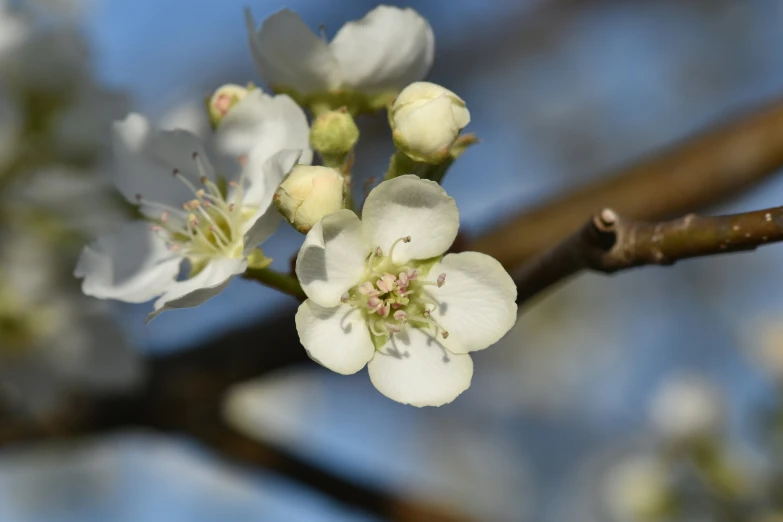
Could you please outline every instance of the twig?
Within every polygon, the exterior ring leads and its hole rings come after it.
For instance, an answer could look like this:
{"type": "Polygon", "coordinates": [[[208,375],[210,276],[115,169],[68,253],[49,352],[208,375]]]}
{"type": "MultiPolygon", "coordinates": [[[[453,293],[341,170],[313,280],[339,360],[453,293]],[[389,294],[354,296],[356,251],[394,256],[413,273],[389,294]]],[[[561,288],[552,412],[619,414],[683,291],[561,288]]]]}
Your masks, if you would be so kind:
{"type": "Polygon", "coordinates": [[[529,260],[514,273],[518,288],[518,302],[522,303],[550,286],[583,270],[591,270],[608,274],[642,265],[670,265],[682,259],[751,250],[766,244],[783,241],[783,206],[758,211],[715,217],[703,217],[692,214],[671,221],[654,223],[624,218],[611,209],[605,209],[593,217],[575,233],[548,250],[529,260]]]}
{"type": "Polygon", "coordinates": [[[604,208],[608,207],[629,218],[648,220],[661,220],[686,214],[733,197],[759,183],[783,166],[783,100],[777,100],[755,112],[696,137],[589,186],[525,212],[470,244],[468,248],[494,256],[509,269],[513,269],[540,253],[547,250],[579,227],[583,220],[604,208]]]}

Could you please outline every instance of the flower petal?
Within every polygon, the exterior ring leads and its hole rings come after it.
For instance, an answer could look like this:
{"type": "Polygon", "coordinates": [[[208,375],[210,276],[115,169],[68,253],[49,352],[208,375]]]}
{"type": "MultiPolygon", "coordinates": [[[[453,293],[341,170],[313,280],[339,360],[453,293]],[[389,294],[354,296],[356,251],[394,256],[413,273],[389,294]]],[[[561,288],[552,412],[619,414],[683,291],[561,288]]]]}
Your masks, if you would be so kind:
{"type": "MultiPolygon", "coordinates": [[[[257,156],[254,149],[251,153],[238,181],[241,185],[242,194],[241,199],[243,207],[256,208],[264,212],[271,204],[274,193],[284,177],[299,160],[302,151],[296,150],[283,150],[278,152],[270,158],[264,158],[263,153],[257,156]]],[[[233,192],[228,196],[229,201],[235,199],[233,192]]]]}
{"type": "Polygon", "coordinates": [[[104,299],[116,299],[133,303],[141,303],[160,295],[175,281],[182,259],[168,250],[163,240],[149,228],[149,224],[142,221],[134,221],[121,225],[111,232],[101,236],[93,243],[83,249],[74,272],[76,277],[83,278],[82,289],[85,294],[104,299]]]}
{"type": "MultiPolygon", "coordinates": [[[[201,177],[206,176],[215,180],[214,170],[199,139],[191,133],[183,130],[167,131],[158,131],[151,129],[149,121],[139,114],[129,114],[125,120],[115,122],[113,132],[113,147],[116,164],[112,174],[115,184],[128,201],[136,204],[138,195],[149,201],[160,203],[179,209],[181,204],[194,198],[194,192],[180,179],[172,175],[175,169],[193,184],[198,185],[201,177]]],[[[160,210],[147,209],[158,215],[160,210]]]]}
{"type": "Polygon", "coordinates": [[[299,306],[295,319],[300,340],[311,358],[323,366],[338,373],[346,375],[355,373],[362,369],[373,356],[375,351],[365,320],[360,310],[344,303],[334,307],[326,308],[320,306],[308,299],[299,306]]]}
{"type": "Polygon", "coordinates": [[[268,96],[259,89],[254,89],[248,93],[246,97],[229,111],[220,124],[215,134],[215,146],[220,153],[236,158],[249,155],[252,150],[257,161],[264,161],[282,149],[295,149],[303,151],[299,162],[309,164],[313,158],[309,143],[309,126],[303,110],[287,95],[268,96]]]}
{"type": "Polygon", "coordinates": [[[200,305],[221,292],[228,284],[234,275],[244,272],[247,266],[247,260],[242,258],[218,258],[206,265],[203,270],[195,276],[185,280],[174,283],[155,303],[155,310],[147,316],[147,323],[165,311],[181,308],[190,308],[200,305]]]}
{"type": "Polygon", "coordinates": [[[411,259],[426,259],[443,254],[451,245],[456,237],[459,226],[459,214],[455,201],[435,182],[421,179],[414,175],[404,175],[382,183],[370,192],[364,205],[362,220],[375,246],[380,246],[386,255],[392,244],[399,238],[410,236],[412,240],[406,244],[400,243],[395,247],[394,258],[395,262],[404,262],[411,259]]]}
{"type": "Polygon", "coordinates": [[[430,270],[427,279],[435,281],[441,273],[446,274],[445,283],[441,288],[432,287],[431,293],[437,303],[430,316],[450,333],[444,343],[453,353],[464,353],[484,349],[500,340],[513,326],[517,320],[516,286],[510,276],[497,260],[484,254],[473,252],[466,252],[457,254],[448,254],[430,270]]]}
{"type": "Polygon", "coordinates": [[[260,216],[255,219],[253,223],[244,234],[244,255],[248,255],[259,245],[267,240],[275,232],[279,225],[281,220],[281,216],[274,207],[270,207],[264,212],[260,213],[260,216]]]}
{"type": "Polygon", "coordinates": [[[393,335],[368,364],[369,375],[374,386],[382,393],[395,401],[416,406],[438,406],[451,402],[470,386],[473,370],[473,363],[469,355],[455,355],[445,349],[439,338],[433,337],[427,330],[416,328],[407,328],[402,332],[393,335]]]}
{"type": "Polygon", "coordinates": [[[329,46],[338,63],[346,86],[368,92],[398,91],[410,83],[424,78],[428,73],[432,65],[434,56],[434,35],[428,22],[415,11],[409,8],[404,9],[388,6],[380,6],[370,11],[363,19],[345,24],[338,32],[329,46]]]}
{"type": "Polygon", "coordinates": [[[342,210],[326,216],[309,231],[296,259],[296,273],[305,294],[317,304],[324,307],[332,307],[338,305],[343,294],[358,283],[365,270],[365,262],[371,248],[364,235],[362,223],[356,215],[349,210],[342,210]]]}
{"type": "Polygon", "coordinates": [[[293,89],[301,94],[316,92],[325,92],[340,85],[340,73],[338,64],[326,43],[309,29],[295,12],[285,9],[279,11],[264,21],[260,29],[256,31],[256,24],[249,9],[245,9],[245,15],[249,41],[254,62],[260,75],[267,84],[274,89],[282,87],[293,89]]]}

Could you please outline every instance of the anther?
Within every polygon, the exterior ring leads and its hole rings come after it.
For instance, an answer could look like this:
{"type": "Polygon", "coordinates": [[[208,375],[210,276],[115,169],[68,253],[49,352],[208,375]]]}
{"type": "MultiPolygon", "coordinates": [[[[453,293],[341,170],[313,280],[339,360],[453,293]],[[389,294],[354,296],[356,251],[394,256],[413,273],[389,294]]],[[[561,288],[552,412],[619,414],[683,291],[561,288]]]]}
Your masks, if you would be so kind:
{"type": "Polygon", "coordinates": [[[443,338],[444,339],[448,338],[449,334],[449,332],[445,330],[441,333],[441,334],[443,338]]]}
{"type": "Polygon", "coordinates": [[[399,326],[395,324],[391,323],[386,323],[385,326],[386,330],[391,333],[397,333],[401,330],[399,326]]]}
{"type": "Polygon", "coordinates": [[[407,314],[406,312],[402,310],[397,310],[393,315],[394,319],[401,322],[406,322],[407,320],[407,314]]]}
{"type": "Polygon", "coordinates": [[[141,202],[142,200],[142,195],[140,193],[136,193],[138,194],[135,194],[135,197],[138,202],[141,202]]]}
{"type": "Polygon", "coordinates": [[[350,296],[349,292],[344,292],[346,293],[342,294],[341,299],[340,297],[341,302],[345,303],[349,300],[350,296]]]}
{"type": "Polygon", "coordinates": [[[439,288],[441,287],[445,284],[446,274],[444,273],[442,273],[438,276],[437,281],[437,285],[439,288]]]}
{"type": "Polygon", "coordinates": [[[197,159],[199,155],[197,151],[196,153],[195,150],[192,154],[192,159],[197,159]]]}

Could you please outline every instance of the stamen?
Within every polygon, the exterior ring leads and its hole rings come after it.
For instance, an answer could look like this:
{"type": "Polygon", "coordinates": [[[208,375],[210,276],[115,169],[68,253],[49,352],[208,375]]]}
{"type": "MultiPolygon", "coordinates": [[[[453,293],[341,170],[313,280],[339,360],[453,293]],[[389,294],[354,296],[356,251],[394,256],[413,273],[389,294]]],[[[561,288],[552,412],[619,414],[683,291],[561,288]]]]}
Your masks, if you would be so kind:
{"type": "Polygon", "coordinates": [[[438,276],[437,281],[437,285],[439,288],[441,287],[445,284],[446,274],[444,273],[442,273],[438,276]]]}
{"type": "Polygon", "coordinates": [[[398,239],[394,242],[390,248],[388,256],[389,260],[393,260],[393,253],[397,245],[401,242],[408,244],[411,240],[411,236],[406,236],[398,239]]]}

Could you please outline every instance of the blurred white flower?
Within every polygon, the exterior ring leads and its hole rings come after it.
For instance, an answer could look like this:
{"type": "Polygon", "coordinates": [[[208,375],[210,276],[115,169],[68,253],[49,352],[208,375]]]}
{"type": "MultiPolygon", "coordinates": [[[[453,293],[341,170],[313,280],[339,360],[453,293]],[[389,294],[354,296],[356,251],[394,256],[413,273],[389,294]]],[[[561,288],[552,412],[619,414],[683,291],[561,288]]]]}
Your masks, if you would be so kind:
{"type": "Polygon", "coordinates": [[[453,92],[431,82],[416,82],[403,89],[394,101],[390,111],[390,121],[396,146],[407,155],[417,161],[431,163],[440,163],[449,156],[450,149],[460,132],[470,121],[470,114],[463,100],[453,92]]]}
{"type": "MultiPolygon", "coordinates": [[[[255,64],[263,80],[275,91],[289,93],[304,105],[308,105],[320,96],[331,94],[345,98],[357,93],[366,98],[367,110],[376,110],[385,106],[403,87],[426,76],[432,65],[434,54],[434,36],[429,23],[413,10],[382,5],[372,10],[363,19],[345,24],[330,43],[315,35],[303,22],[297,14],[289,10],[282,10],[266,19],[258,31],[252,15],[246,9],[246,19],[250,45],[255,64]]],[[[334,109],[343,104],[335,104],[334,109]]]]}
{"type": "Polygon", "coordinates": [[[231,157],[219,164],[224,177],[220,177],[205,153],[204,147],[195,135],[183,130],[167,131],[154,130],[143,116],[134,113],[115,125],[114,136],[115,169],[112,177],[118,189],[127,200],[138,205],[140,212],[148,219],[130,222],[103,236],[83,251],[75,271],[76,276],[84,279],[82,289],[88,295],[137,303],[159,297],[150,318],[168,309],[196,306],[220,292],[235,275],[245,271],[249,255],[274,232],[278,222],[276,211],[270,208],[275,187],[300,156],[309,162],[310,152],[301,148],[307,141],[307,127],[302,111],[294,112],[270,112],[264,120],[264,112],[254,115],[263,119],[263,125],[238,131],[245,137],[254,136],[257,143],[246,157],[242,169],[236,159],[243,144],[230,139],[223,143],[223,151],[233,147],[231,157]],[[176,280],[185,260],[189,264],[189,276],[182,280],[176,280]]]}
{"type": "Polygon", "coordinates": [[[651,422],[656,430],[665,438],[672,441],[687,441],[712,437],[720,432],[725,420],[725,406],[720,393],[713,383],[703,377],[686,374],[678,374],[666,378],[653,398],[650,413],[651,422]]]}
{"type": "Polygon", "coordinates": [[[653,456],[640,454],[625,459],[609,469],[603,483],[603,500],[613,522],[628,522],[660,520],[660,516],[665,512],[669,501],[670,478],[667,470],[661,461],[653,456]]]}
{"type": "Polygon", "coordinates": [[[783,382],[783,317],[767,317],[753,321],[745,330],[744,341],[751,360],[763,371],[778,381],[783,382]]]}
{"type": "Polygon", "coordinates": [[[3,248],[0,252],[0,394],[22,410],[40,412],[55,405],[65,390],[93,389],[102,390],[121,389],[136,385],[141,377],[141,366],[137,354],[124,344],[119,328],[108,318],[109,310],[101,303],[90,300],[79,294],[75,286],[71,287],[71,280],[62,278],[60,253],[49,249],[34,236],[7,229],[0,231],[3,248]]]}
{"type": "Polygon", "coordinates": [[[29,31],[29,26],[25,22],[22,17],[15,13],[10,7],[10,2],[7,0],[0,0],[0,60],[4,59],[8,55],[15,50],[16,46],[25,38],[29,31]]]}
{"type": "Polygon", "coordinates": [[[396,401],[417,406],[438,406],[452,401],[469,386],[473,372],[473,364],[468,352],[484,349],[496,342],[512,327],[516,319],[516,288],[511,278],[496,260],[483,254],[471,252],[442,256],[456,238],[460,218],[455,202],[437,183],[406,175],[382,183],[371,192],[366,200],[361,221],[351,210],[342,210],[324,217],[307,235],[296,262],[296,273],[308,299],[300,306],[296,316],[296,324],[300,339],[312,359],[341,374],[355,374],[367,364],[371,380],[379,391],[396,401]]]}

